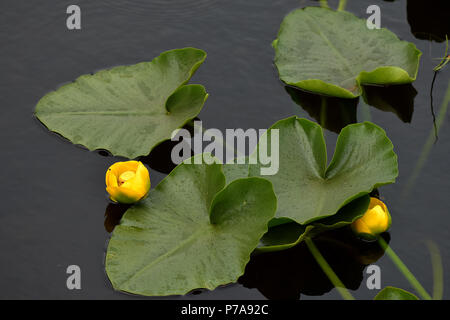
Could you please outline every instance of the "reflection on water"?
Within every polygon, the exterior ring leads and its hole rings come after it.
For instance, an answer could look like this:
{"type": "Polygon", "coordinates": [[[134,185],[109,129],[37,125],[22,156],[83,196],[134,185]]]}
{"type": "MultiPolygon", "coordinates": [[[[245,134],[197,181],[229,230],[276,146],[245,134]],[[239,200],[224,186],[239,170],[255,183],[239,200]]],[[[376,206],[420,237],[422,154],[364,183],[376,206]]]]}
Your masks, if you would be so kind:
{"type": "Polygon", "coordinates": [[[430,92],[430,109],[432,117],[433,123],[434,132],[435,136],[435,142],[437,142],[438,138],[438,132],[436,122],[436,116],[434,108],[433,99],[433,91],[435,82],[438,72],[439,71],[435,71],[434,74],[431,85],[430,92]]]}
{"type": "Polygon", "coordinates": [[[131,1],[127,0],[111,1],[107,1],[103,0],[105,6],[108,6],[127,15],[145,16],[150,20],[161,20],[166,19],[181,18],[199,14],[203,10],[212,9],[218,0],[180,0],[176,1],[156,0],[149,1],[147,0],[137,0],[131,1]]]}
{"type": "MultiPolygon", "coordinates": [[[[180,0],[166,1],[128,0],[106,1],[82,1],[83,28],[81,32],[68,32],[64,26],[64,15],[67,4],[44,1],[37,6],[28,1],[14,1],[2,14],[2,36],[5,40],[2,49],[2,104],[8,115],[1,117],[3,162],[2,178],[9,182],[2,191],[4,201],[0,234],[9,241],[2,241],[1,249],[7,263],[0,264],[1,282],[6,288],[0,298],[74,298],[74,291],[62,290],[62,282],[54,277],[65,273],[49,267],[76,260],[79,265],[98,266],[105,239],[104,228],[111,232],[125,211],[120,205],[107,205],[103,227],[101,211],[105,206],[103,172],[108,160],[123,161],[123,158],[105,159],[89,156],[78,148],[49,137],[48,133],[31,121],[30,115],[38,99],[57,84],[93,70],[147,60],[166,50],[188,45],[205,49],[210,55],[196,81],[205,85],[212,97],[202,115],[202,120],[217,127],[230,126],[264,128],[278,120],[292,115],[292,107],[287,103],[276,72],[272,65],[273,53],[270,43],[275,37],[283,17],[297,6],[317,4],[311,1],[241,1],[180,0]],[[95,208],[101,208],[98,216],[87,212],[95,208]],[[62,188],[61,172],[69,182],[62,188]],[[10,226],[23,226],[23,233],[10,226]],[[15,273],[21,276],[19,286],[15,273]],[[86,213],[81,220],[80,211],[86,213]]],[[[415,108],[413,125],[394,130],[399,123],[396,116],[379,117],[379,125],[387,130],[396,145],[401,175],[397,185],[383,189],[392,209],[406,213],[396,216],[395,228],[399,233],[394,246],[401,251],[408,251],[405,263],[414,270],[427,269],[426,253],[412,246],[423,238],[431,238],[443,245],[442,256],[445,266],[450,262],[449,235],[446,227],[449,223],[447,195],[449,191],[448,158],[448,130],[442,130],[445,125],[447,105],[442,101],[447,90],[448,70],[444,70],[436,79],[434,94],[440,140],[433,149],[434,137],[429,108],[415,108]],[[416,189],[404,204],[395,192],[403,188],[417,160],[418,164],[411,177],[416,189]],[[420,169],[427,173],[419,176],[420,169]],[[429,219],[422,218],[425,211],[429,219]],[[426,142],[423,152],[419,149],[426,142]]],[[[330,285],[308,253],[300,247],[288,252],[253,258],[242,281],[249,287],[257,287],[268,297],[295,297],[314,288],[317,273],[324,284],[318,282],[316,291],[330,285]],[[279,263],[271,261],[270,257],[280,257],[279,263]]],[[[440,61],[425,58],[429,48],[432,53],[431,58],[442,57],[443,43],[414,40],[411,35],[410,28],[405,18],[406,1],[395,1],[401,5],[363,0],[348,1],[348,10],[360,17],[366,17],[365,9],[371,4],[382,3],[382,24],[403,39],[412,40],[424,53],[418,78],[414,85],[420,93],[415,99],[416,106],[428,106],[432,69],[440,61]]],[[[100,267],[93,267],[83,281],[85,289],[75,295],[80,298],[128,298],[111,290],[100,267]]],[[[318,246],[346,284],[351,282],[338,264],[358,266],[350,248],[338,257],[321,241],[318,246]]],[[[208,292],[206,298],[219,299],[260,298],[260,293],[237,286],[232,286],[225,290],[208,292]]],[[[432,20],[448,33],[448,19],[438,18],[449,10],[441,10],[432,15],[432,20]]],[[[398,272],[390,261],[378,261],[384,273],[395,278],[398,272]]],[[[408,14],[412,26],[425,18],[426,9],[415,15],[408,14]]],[[[371,291],[367,294],[363,280],[358,296],[373,298],[371,291]]],[[[431,277],[417,275],[426,287],[432,288],[431,277]]],[[[441,8],[436,0],[426,2],[435,12],[441,8]]],[[[445,292],[449,292],[450,282],[445,278],[445,292]]],[[[358,273],[361,279],[361,267],[351,267],[358,273]]],[[[392,281],[392,285],[402,285],[401,281],[392,281]]],[[[336,7],[337,0],[328,2],[336,7]]],[[[168,153],[158,152],[157,158],[168,153]]],[[[407,11],[411,11],[411,0],[407,11]]]]}
{"type": "Polygon", "coordinates": [[[408,0],[407,5],[407,19],[411,29],[411,32],[416,38],[426,40],[433,40],[439,42],[445,41],[445,34],[450,35],[450,21],[448,15],[448,8],[449,0],[434,0],[431,5],[430,2],[421,0],[408,0]]]}
{"type": "MultiPolygon", "coordinates": [[[[167,174],[171,172],[176,166],[172,161],[171,155],[173,147],[179,143],[181,143],[178,141],[165,140],[154,148],[149,155],[145,156],[138,157],[137,160],[147,164],[150,168],[159,172],[167,174]]],[[[182,128],[188,130],[192,137],[193,133],[194,135],[193,121],[200,121],[198,117],[186,124],[184,127],[182,128]]],[[[99,149],[95,151],[101,156],[108,157],[113,156],[107,150],[99,149]]],[[[182,143],[186,143],[188,142],[180,141],[182,143]]],[[[193,150],[191,150],[191,154],[193,154],[193,150]]]]}
{"type": "MultiPolygon", "coordinates": [[[[188,143],[183,140],[179,141],[166,140],[161,143],[152,150],[149,155],[140,157],[138,160],[146,164],[151,168],[162,173],[170,173],[177,165],[173,163],[171,155],[173,147],[179,143],[188,143]]],[[[193,121],[200,121],[199,117],[194,119],[182,127],[190,132],[192,137],[194,133],[193,121]]],[[[191,148],[191,154],[193,154],[193,150],[191,148]]]]}
{"type": "MultiPolygon", "coordinates": [[[[299,299],[301,294],[312,295],[321,295],[330,291],[334,286],[325,275],[303,242],[293,248],[283,251],[266,253],[253,256],[247,265],[243,276],[238,281],[248,288],[257,288],[267,299],[299,299]]],[[[348,289],[355,290],[359,288],[364,277],[363,272],[366,266],[377,261],[385,253],[377,242],[366,242],[358,239],[353,233],[350,227],[346,227],[326,232],[314,238],[314,242],[328,263],[343,283],[348,289]]],[[[390,236],[387,232],[381,235],[388,244],[390,236]]]]}
{"type": "MultiPolygon", "coordinates": [[[[359,98],[351,99],[347,99],[325,96],[312,93],[288,86],[284,86],[286,91],[294,102],[300,106],[325,129],[338,133],[347,125],[357,122],[357,106],[359,102],[359,98]]],[[[414,99],[417,94],[416,89],[410,84],[404,84],[402,85],[378,86],[363,86],[363,98],[366,103],[382,111],[395,113],[403,122],[409,123],[411,122],[414,109],[414,99]]]]}
{"type": "Polygon", "coordinates": [[[391,112],[397,115],[403,122],[407,123],[411,122],[414,109],[414,99],[417,94],[416,89],[410,84],[404,84],[400,85],[380,86],[363,86],[363,97],[366,103],[382,111],[391,112]]]}
{"type": "Polygon", "coordinates": [[[107,150],[105,149],[96,149],[95,152],[96,152],[101,156],[105,157],[109,157],[113,155],[107,150]]]}
{"type": "Polygon", "coordinates": [[[109,233],[111,233],[114,229],[120,222],[121,219],[123,215],[130,206],[130,205],[125,204],[113,203],[109,203],[106,208],[105,213],[105,217],[104,224],[105,230],[109,233]]]}
{"type": "Polygon", "coordinates": [[[145,156],[139,158],[139,160],[146,164],[151,168],[162,173],[169,173],[177,166],[172,162],[171,155],[172,148],[179,142],[175,141],[167,140],[157,146],[151,151],[149,155],[145,156]]]}
{"type": "Polygon", "coordinates": [[[300,106],[323,127],[331,131],[338,133],[348,124],[356,123],[356,108],[359,100],[358,98],[352,99],[344,99],[319,95],[294,88],[289,86],[285,86],[285,89],[293,101],[300,106]]]}

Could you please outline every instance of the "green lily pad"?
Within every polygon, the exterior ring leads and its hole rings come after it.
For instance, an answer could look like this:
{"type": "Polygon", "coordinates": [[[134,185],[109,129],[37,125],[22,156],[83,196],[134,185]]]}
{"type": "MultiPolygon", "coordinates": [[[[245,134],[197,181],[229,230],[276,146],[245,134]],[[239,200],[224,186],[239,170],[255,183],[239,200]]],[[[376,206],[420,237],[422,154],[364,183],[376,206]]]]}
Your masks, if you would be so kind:
{"type": "Polygon", "coordinates": [[[370,195],[364,195],[341,208],[336,214],[313,222],[311,224],[303,225],[293,222],[281,224],[271,227],[261,240],[260,244],[256,250],[257,253],[279,251],[291,248],[303,241],[307,237],[312,238],[325,231],[340,228],[350,224],[362,216],[366,212],[370,202],[370,195]]]}
{"type": "Polygon", "coordinates": [[[388,286],[383,289],[375,296],[374,300],[419,300],[418,297],[411,293],[405,290],[398,288],[388,286]]]}
{"type": "Polygon", "coordinates": [[[399,40],[395,34],[386,29],[375,29],[371,30],[367,28],[365,19],[360,19],[348,12],[342,11],[334,11],[326,8],[308,7],[295,10],[286,16],[281,25],[277,38],[273,44],[275,51],[275,61],[281,80],[290,85],[313,92],[344,98],[353,98],[361,95],[361,84],[399,84],[410,83],[416,80],[421,52],[411,43],[399,40]]]}
{"type": "Polygon", "coordinates": [[[185,48],[165,52],[150,62],[144,62],[129,66],[122,66],[100,71],[92,75],[83,75],[73,82],[45,95],[37,104],[35,112],[38,119],[50,130],[60,134],[75,144],[83,145],[90,150],[105,149],[117,156],[132,158],[149,154],[154,147],[165,140],[170,139],[172,132],[197,116],[203,107],[207,94],[203,86],[186,84],[197,69],[206,58],[206,52],[193,48],[185,48]]]}
{"type": "Polygon", "coordinates": [[[150,296],[181,295],[197,288],[213,289],[220,285],[235,282],[243,273],[251,253],[257,246],[260,239],[267,230],[269,221],[273,218],[276,208],[276,199],[271,183],[265,179],[257,178],[238,179],[225,186],[225,177],[220,164],[205,165],[183,164],[175,168],[155,189],[151,190],[146,200],[130,208],[123,217],[119,226],[115,228],[108,246],[106,258],[106,272],[115,289],[132,293],[150,296]]]}
{"type": "Polygon", "coordinates": [[[352,223],[365,214],[369,206],[370,202],[370,196],[367,194],[354,200],[343,207],[335,214],[319,220],[314,221],[312,224],[318,228],[327,230],[339,228],[352,223]]]}
{"type": "Polygon", "coordinates": [[[248,157],[245,157],[244,163],[238,163],[236,158],[233,163],[227,163],[223,164],[223,172],[225,176],[227,184],[235,180],[249,177],[249,165],[248,161],[249,161],[248,157]]]}
{"type": "Polygon", "coordinates": [[[291,248],[303,241],[307,236],[313,236],[314,232],[314,227],[310,225],[311,226],[305,226],[292,222],[275,226],[270,228],[266,234],[261,238],[260,245],[256,248],[255,252],[258,253],[272,252],[284,250],[291,248]]]}
{"type": "MultiPolygon", "coordinates": [[[[279,171],[274,175],[261,176],[272,182],[278,199],[276,218],[289,219],[303,225],[335,214],[344,206],[354,200],[371,192],[374,188],[394,182],[398,174],[397,157],[393,150],[393,145],[381,128],[370,122],[348,125],[343,129],[338,137],[335,152],[331,163],[327,166],[327,153],[322,128],[317,124],[308,120],[298,118],[294,116],[275,123],[266,133],[270,135],[272,130],[279,129],[279,171]]],[[[261,169],[264,165],[257,163],[249,166],[249,176],[260,176],[261,169]]],[[[268,149],[272,151],[271,139],[267,138],[268,149]]],[[[257,157],[257,149],[250,157],[257,157]]]]}

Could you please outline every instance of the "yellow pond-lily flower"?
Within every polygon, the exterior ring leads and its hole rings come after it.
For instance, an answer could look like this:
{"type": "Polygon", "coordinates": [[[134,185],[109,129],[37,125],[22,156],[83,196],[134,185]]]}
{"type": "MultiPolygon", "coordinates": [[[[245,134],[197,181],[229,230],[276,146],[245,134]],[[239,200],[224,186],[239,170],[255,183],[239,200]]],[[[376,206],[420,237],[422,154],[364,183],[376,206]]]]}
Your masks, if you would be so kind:
{"type": "Polygon", "coordinates": [[[355,233],[361,237],[366,239],[371,240],[375,239],[379,234],[384,232],[388,230],[391,224],[391,217],[387,208],[385,204],[377,198],[371,197],[369,206],[367,211],[363,216],[352,223],[352,228],[355,233]]]}
{"type": "Polygon", "coordinates": [[[144,198],[147,194],[150,188],[150,179],[148,170],[140,161],[127,161],[125,162],[117,162],[110,166],[106,173],[106,191],[109,193],[111,201],[128,204],[134,203],[144,198]]]}

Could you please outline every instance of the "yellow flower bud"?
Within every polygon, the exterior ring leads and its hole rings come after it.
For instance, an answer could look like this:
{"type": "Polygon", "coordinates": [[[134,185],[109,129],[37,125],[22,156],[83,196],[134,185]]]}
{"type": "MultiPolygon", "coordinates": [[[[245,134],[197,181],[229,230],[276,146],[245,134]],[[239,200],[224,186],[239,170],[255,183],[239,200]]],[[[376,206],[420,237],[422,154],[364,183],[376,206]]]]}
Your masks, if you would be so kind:
{"type": "Polygon", "coordinates": [[[372,240],[376,238],[379,234],[384,232],[388,230],[391,224],[391,217],[387,208],[385,204],[377,198],[371,197],[370,202],[368,209],[364,215],[352,223],[352,228],[355,233],[361,237],[368,240],[372,240]]]}
{"type": "Polygon", "coordinates": [[[105,182],[106,180],[106,190],[109,194],[112,201],[122,203],[130,204],[138,201],[144,198],[147,194],[150,188],[150,179],[148,170],[140,161],[127,161],[125,162],[117,162],[110,166],[106,173],[105,182]]]}

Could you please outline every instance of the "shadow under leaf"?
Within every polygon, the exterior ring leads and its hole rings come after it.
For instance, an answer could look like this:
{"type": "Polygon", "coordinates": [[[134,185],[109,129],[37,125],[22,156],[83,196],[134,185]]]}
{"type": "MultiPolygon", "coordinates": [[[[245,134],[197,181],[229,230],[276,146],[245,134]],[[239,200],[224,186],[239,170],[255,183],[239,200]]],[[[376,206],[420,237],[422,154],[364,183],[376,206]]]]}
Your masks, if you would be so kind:
{"type": "MultiPolygon", "coordinates": [[[[257,288],[266,298],[278,300],[293,299],[299,299],[301,294],[312,295],[322,295],[330,291],[334,287],[315,260],[304,242],[294,247],[283,251],[265,253],[252,256],[246,267],[244,275],[239,279],[239,283],[248,288],[257,288]]],[[[358,289],[364,277],[363,272],[366,266],[377,261],[385,253],[377,242],[366,242],[358,239],[348,227],[325,232],[314,238],[314,242],[328,263],[346,287],[352,290],[358,289]]],[[[387,232],[381,235],[389,243],[390,237],[387,232]]]]}
{"type": "Polygon", "coordinates": [[[357,110],[356,110],[359,99],[358,98],[352,99],[347,99],[325,96],[312,93],[297,89],[289,86],[285,86],[285,90],[290,96],[293,101],[301,107],[324,128],[334,132],[339,133],[343,128],[349,124],[356,123],[357,121],[357,110]]]}
{"type": "Polygon", "coordinates": [[[367,85],[363,86],[363,97],[366,103],[382,111],[391,112],[397,115],[403,122],[407,123],[411,122],[414,109],[414,101],[417,91],[411,84],[403,84],[401,85],[379,86],[369,86],[367,85]]]}
{"type": "MultiPolygon", "coordinates": [[[[286,91],[294,102],[302,108],[324,128],[336,133],[340,133],[343,128],[348,125],[357,122],[357,107],[359,102],[359,98],[351,99],[347,99],[325,96],[312,93],[297,89],[289,86],[285,86],[286,91]]],[[[364,101],[369,105],[385,112],[390,112],[396,114],[403,122],[407,123],[411,122],[414,109],[414,101],[417,91],[411,84],[403,84],[401,85],[377,86],[372,86],[366,85],[362,86],[364,101]]]]}
{"type": "Polygon", "coordinates": [[[411,32],[416,38],[424,40],[433,40],[437,42],[441,42],[445,41],[446,35],[450,35],[450,20],[448,16],[448,0],[436,0],[432,1],[414,0],[407,0],[407,19],[411,29],[411,32]]]}
{"type": "Polygon", "coordinates": [[[104,224],[105,230],[109,233],[111,233],[114,229],[120,222],[121,219],[123,215],[131,205],[115,203],[109,203],[106,208],[105,213],[105,217],[104,224]]]}
{"type": "MultiPolygon", "coordinates": [[[[177,165],[172,160],[172,150],[177,144],[182,143],[189,143],[183,140],[179,141],[165,140],[154,148],[149,155],[140,157],[138,160],[146,164],[151,168],[159,172],[167,174],[171,172],[177,165]]],[[[193,121],[200,121],[196,118],[181,128],[188,130],[192,137],[194,133],[193,121]]],[[[191,149],[191,155],[193,152],[191,149]]]]}

